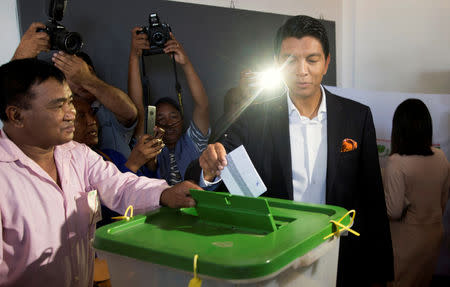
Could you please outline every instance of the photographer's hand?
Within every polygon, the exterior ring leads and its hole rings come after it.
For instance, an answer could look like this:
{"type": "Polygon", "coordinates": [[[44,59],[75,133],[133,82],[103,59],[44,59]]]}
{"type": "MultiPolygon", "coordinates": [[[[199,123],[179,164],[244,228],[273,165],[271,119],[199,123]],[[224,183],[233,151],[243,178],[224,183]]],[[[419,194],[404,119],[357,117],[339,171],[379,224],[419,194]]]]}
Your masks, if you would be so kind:
{"type": "Polygon", "coordinates": [[[184,67],[186,64],[190,64],[190,61],[188,57],[181,44],[177,41],[172,33],[170,33],[171,37],[171,40],[168,40],[165,45],[164,52],[167,54],[173,53],[173,57],[174,57],[176,62],[184,67]]]}
{"type": "Polygon", "coordinates": [[[170,33],[172,39],[166,42],[164,50],[166,54],[172,53],[171,57],[174,57],[175,61],[181,65],[188,83],[191,94],[194,101],[194,109],[192,114],[192,118],[196,126],[199,128],[203,135],[207,135],[209,128],[209,106],[208,99],[206,92],[202,83],[198,75],[195,70],[193,65],[189,59],[185,51],[178,41],[177,41],[172,33],[170,33]]]}
{"type": "Polygon", "coordinates": [[[132,29],[131,42],[130,58],[135,57],[139,58],[142,54],[142,50],[146,49],[150,49],[150,44],[148,40],[148,36],[147,33],[137,33],[142,31],[142,27],[136,27],[132,29]]]}
{"type": "Polygon", "coordinates": [[[57,53],[53,54],[52,60],[57,68],[59,68],[65,75],[68,81],[69,81],[76,85],[81,86],[87,82],[92,80],[96,78],[95,74],[93,72],[87,63],[82,59],[74,55],[70,55],[60,51],[57,53]]]}
{"type": "Polygon", "coordinates": [[[44,51],[48,51],[50,48],[50,38],[48,34],[44,31],[37,32],[37,29],[42,28],[40,29],[45,29],[46,27],[44,24],[37,22],[31,24],[27,31],[24,34],[16,50],[12,59],[13,60],[17,59],[32,58],[36,57],[40,52],[44,51]]]}
{"type": "Polygon", "coordinates": [[[241,94],[241,96],[240,100],[244,100],[250,97],[256,92],[255,87],[256,83],[257,85],[258,79],[255,73],[249,69],[244,69],[246,70],[241,71],[240,76],[239,86],[239,90],[241,94]]]}

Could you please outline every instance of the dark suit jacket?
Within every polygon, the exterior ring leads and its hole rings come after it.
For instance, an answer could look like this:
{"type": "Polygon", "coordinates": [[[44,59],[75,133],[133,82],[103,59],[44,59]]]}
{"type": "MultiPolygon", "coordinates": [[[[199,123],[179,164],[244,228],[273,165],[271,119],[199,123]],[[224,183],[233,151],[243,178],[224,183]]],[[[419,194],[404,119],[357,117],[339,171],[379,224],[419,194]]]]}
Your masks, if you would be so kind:
{"type": "MultiPolygon", "coordinates": [[[[377,151],[375,131],[371,113],[368,107],[354,101],[337,96],[326,91],[327,121],[327,150],[326,203],[356,210],[356,215],[353,229],[361,233],[360,238],[350,234],[341,238],[338,272],[338,286],[366,286],[373,282],[385,282],[393,279],[393,253],[377,151]],[[354,139],[358,145],[356,150],[342,153],[340,149],[345,138],[354,139]]],[[[219,140],[228,152],[243,144],[268,190],[263,196],[288,199],[293,199],[291,151],[294,147],[290,147],[287,99],[284,95],[273,100],[251,105],[219,140]]],[[[198,181],[200,173],[198,161],[192,163],[186,174],[186,178],[198,181]]]]}

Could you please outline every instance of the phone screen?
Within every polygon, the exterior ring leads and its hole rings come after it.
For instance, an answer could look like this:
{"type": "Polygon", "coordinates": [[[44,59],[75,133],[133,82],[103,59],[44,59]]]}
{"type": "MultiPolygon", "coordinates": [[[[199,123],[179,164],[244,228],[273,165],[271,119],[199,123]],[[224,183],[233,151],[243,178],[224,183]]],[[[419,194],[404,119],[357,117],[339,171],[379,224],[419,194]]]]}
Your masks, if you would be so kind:
{"type": "Polygon", "coordinates": [[[147,105],[146,122],[146,134],[148,134],[152,136],[153,138],[155,135],[155,130],[154,132],[155,123],[156,111],[156,107],[154,106],[149,105],[148,107],[147,105]]]}

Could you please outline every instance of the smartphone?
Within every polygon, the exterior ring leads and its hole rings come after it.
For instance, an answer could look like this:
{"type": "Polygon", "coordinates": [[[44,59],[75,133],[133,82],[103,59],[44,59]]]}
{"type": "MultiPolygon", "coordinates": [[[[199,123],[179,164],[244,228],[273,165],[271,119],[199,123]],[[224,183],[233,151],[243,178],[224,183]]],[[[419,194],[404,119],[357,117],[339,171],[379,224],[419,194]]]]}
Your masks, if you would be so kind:
{"type": "Polygon", "coordinates": [[[147,111],[146,116],[146,127],[145,129],[147,134],[151,135],[153,138],[155,135],[155,130],[154,132],[156,113],[156,107],[150,105],[146,107],[147,111]]]}

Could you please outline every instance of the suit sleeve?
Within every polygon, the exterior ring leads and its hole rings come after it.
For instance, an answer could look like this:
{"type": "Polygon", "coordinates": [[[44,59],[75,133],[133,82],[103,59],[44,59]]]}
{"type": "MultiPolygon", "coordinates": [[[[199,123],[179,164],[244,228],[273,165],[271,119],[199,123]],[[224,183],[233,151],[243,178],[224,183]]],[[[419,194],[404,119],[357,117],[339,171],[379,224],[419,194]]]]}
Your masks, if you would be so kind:
{"type": "Polygon", "coordinates": [[[368,279],[373,282],[381,283],[390,281],[394,279],[393,262],[393,254],[390,228],[387,213],[380,168],[379,163],[375,129],[372,116],[370,109],[368,109],[366,115],[362,142],[361,173],[360,181],[361,191],[361,205],[360,216],[364,223],[364,227],[361,231],[361,236],[366,264],[367,276],[374,276],[368,279]]]}
{"type": "MultiPolygon", "coordinates": [[[[225,148],[227,153],[233,150],[239,146],[246,143],[248,139],[248,118],[247,111],[243,111],[245,112],[233,123],[231,125],[223,135],[219,138],[218,142],[222,143],[225,148]]],[[[195,182],[198,184],[200,179],[201,169],[198,158],[190,163],[186,171],[184,176],[185,180],[190,180],[195,182]]]]}

